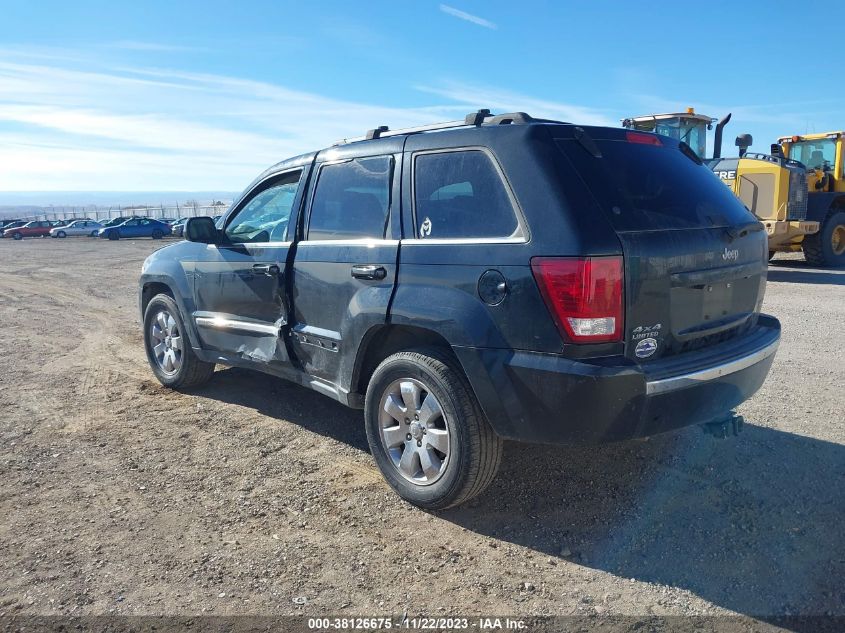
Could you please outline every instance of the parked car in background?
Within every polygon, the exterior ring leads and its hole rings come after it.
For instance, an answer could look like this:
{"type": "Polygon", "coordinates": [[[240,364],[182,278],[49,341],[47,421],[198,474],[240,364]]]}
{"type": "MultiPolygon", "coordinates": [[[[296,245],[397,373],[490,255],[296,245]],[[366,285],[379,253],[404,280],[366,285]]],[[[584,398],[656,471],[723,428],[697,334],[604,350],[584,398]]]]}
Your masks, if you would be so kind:
{"type": "Polygon", "coordinates": [[[51,223],[46,221],[32,221],[17,227],[8,228],[3,231],[3,237],[10,237],[16,240],[20,240],[26,237],[43,237],[47,236],[53,227],[51,223]]]}
{"type": "Polygon", "coordinates": [[[120,217],[108,219],[102,223],[103,227],[107,227],[116,226],[125,222],[131,219],[137,219],[139,216],[122,216],[120,217]]]}
{"type": "Polygon", "coordinates": [[[158,220],[172,226],[177,220],[173,218],[158,218],[158,220]]]}
{"type": "Polygon", "coordinates": [[[174,221],[174,222],[171,226],[173,236],[183,237],[185,223],[186,223],[188,219],[187,217],[183,217],[174,221]]]}
{"type": "Polygon", "coordinates": [[[105,226],[98,231],[98,237],[114,240],[125,238],[150,237],[154,239],[160,239],[166,235],[171,234],[171,227],[167,224],[158,220],[147,218],[134,218],[113,226],[105,226]]]}
{"type": "Polygon", "coordinates": [[[91,220],[75,220],[64,226],[56,227],[52,228],[49,233],[53,238],[64,238],[70,236],[87,236],[96,237],[98,232],[103,226],[101,223],[91,220]]]}
{"type": "Polygon", "coordinates": [[[11,219],[6,219],[0,220],[0,231],[4,230],[7,228],[12,228],[12,225],[21,226],[27,222],[21,219],[13,219],[9,218],[11,219]]]}

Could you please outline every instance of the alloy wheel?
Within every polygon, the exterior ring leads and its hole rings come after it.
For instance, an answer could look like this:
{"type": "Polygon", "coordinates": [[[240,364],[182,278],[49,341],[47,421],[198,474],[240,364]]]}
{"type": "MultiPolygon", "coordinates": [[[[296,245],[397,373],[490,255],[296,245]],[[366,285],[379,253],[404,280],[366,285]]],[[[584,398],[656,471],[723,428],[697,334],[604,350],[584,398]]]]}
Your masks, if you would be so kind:
{"type": "Polygon", "coordinates": [[[439,401],[425,384],[416,379],[402,378],[391,383],[385,391],[380,403],[379,416],[382,444],[397,471],[406,479],[417,485],[430,485],[440,479],[447,469],[450,455],[450,425],[439,401]]]}
{"type": "Polygon", "coordinates": [[[157,312],[150,324],[150,345],[156,362],[160,369],[168,375],[172,375],[178,372],[182,365],[183,359],[183,340],[176,321],[169,311],[162,309],[157,312]]]}

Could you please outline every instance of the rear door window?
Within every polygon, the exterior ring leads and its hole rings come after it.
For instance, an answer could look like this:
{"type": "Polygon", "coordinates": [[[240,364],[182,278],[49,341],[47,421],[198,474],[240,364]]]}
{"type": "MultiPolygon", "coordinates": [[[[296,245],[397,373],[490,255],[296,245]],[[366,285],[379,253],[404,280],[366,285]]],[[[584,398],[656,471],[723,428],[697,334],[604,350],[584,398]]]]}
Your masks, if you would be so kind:
{"type": "Polygon", "coordinates": [[[496,238],[519,238],[523,236],[514,204],[503,180],[491,156],[480,150],[461,150],[417,154],[414,159],[414,194],[416,237],[437,239],[496,238]]]}
{"type": "Polygon", "coordinates": [[[378,239],[384,238],[388,224],[393,163],[392,156],[360,158],[340,163],[324,165],[320,170],[311,206],[307,238],[311,241],[373,238],[378,239]]]}
{"type": "Polygon", "coordinates": [[[633,231],[736,226],[755,221],[755,217],[711,171],[697,159],[692,151],[674,140],[640,133],[628,133],[639,142],[631,142],[625,132],[621,131],[617,138],[589,138],[585,143],[572,139],[558,139],[557,143],[605,211],[616,231],[633,231]]]}

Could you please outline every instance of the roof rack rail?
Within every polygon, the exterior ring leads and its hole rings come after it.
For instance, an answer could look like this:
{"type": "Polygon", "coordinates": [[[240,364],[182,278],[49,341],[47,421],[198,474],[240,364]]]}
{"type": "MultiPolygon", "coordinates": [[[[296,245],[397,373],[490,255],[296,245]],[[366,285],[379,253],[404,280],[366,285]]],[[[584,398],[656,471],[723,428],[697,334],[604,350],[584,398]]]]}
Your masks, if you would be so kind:
{"type": "Polygon", "coordinates": [[[342,145],[364,140],[370,140],[388,137],[414,134],[432,131],[464,127],[487,125],[525,124],[535,123],[558,122],[546,119],[537,119],[523,112],[517,112],[494,115],[487,109],[480,109],[467,115],[461,120],[454,120],[413,127],[403,128],[392,130],[383,125],[368,131],[364,136],[345,138],[335,142],[334,146],[342,145]]]}

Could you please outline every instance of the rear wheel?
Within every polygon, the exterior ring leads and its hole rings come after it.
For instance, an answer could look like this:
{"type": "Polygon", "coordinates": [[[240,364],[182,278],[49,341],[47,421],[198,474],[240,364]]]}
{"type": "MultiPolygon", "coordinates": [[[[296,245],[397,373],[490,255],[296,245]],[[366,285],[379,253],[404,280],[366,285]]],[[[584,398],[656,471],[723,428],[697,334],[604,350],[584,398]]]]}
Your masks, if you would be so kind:
{"type": "Polygon", "coordinates": [[[158,294],[150,301],[144,313],[144,342],[149,363],[158,380],[164,385],[176,389],[185,389],[200,386],[209,380],[213,374],[215,365],[201,360],[196,356],[190,344],[185,326],[177,305],[172,297],[164,294],[158,294]]]}
{"type": "Polygon", "coordinates": [[[368,386],[365,403],[365,421],[368,440],[373,457],[388,483],[402,498],[425,509],[441,509],[460,504],[481,493],[492,481],[498,469],[502,452],[502,441],[488,424],[465,377],[449,355],[437,349],[425,349],[394,354],[381,363],[375,371],[368,386]]]}
{"type": "Polygon", "coordinates": [[[829,266],[838,267],[845,266],[845,211],[832,210],[823,222],[818,232],[814,234],[805,236],[803,242],[803,250],[808,263],[819,266],[829,266]]]}

